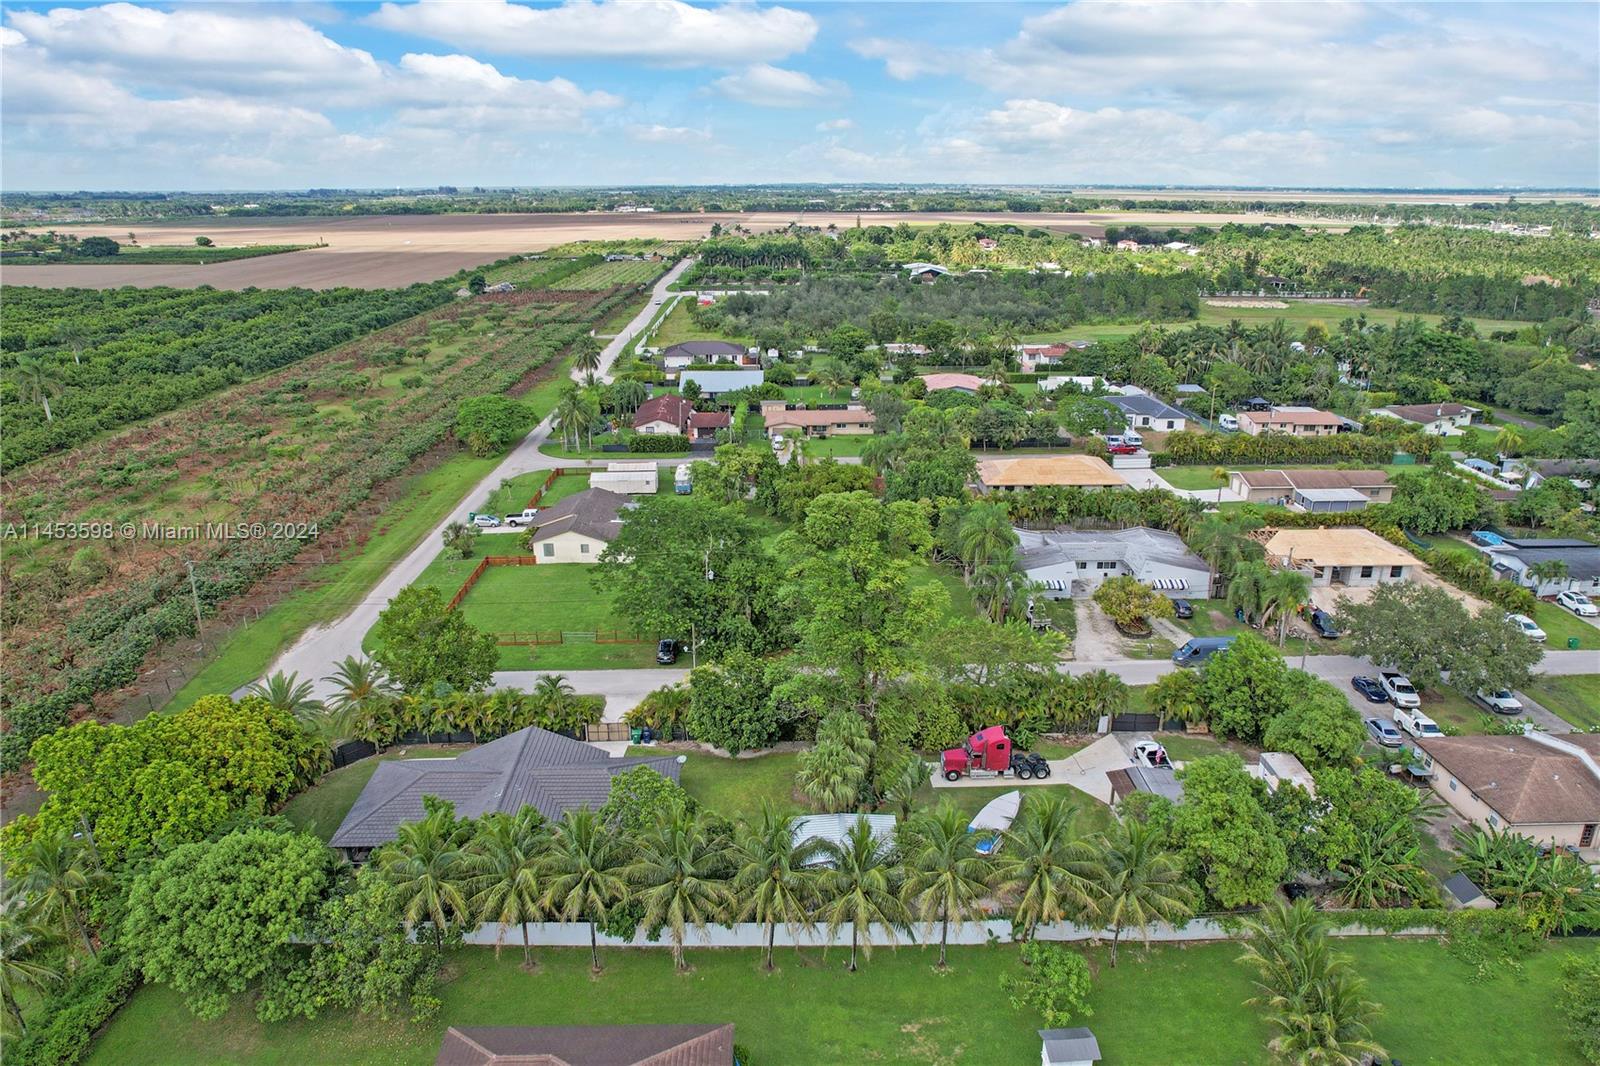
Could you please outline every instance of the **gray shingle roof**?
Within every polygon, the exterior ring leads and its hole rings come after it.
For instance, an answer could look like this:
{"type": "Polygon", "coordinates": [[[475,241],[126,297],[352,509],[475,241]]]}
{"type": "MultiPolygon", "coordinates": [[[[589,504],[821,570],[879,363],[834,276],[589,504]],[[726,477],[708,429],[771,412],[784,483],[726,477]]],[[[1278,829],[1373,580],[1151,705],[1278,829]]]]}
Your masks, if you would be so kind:
{"type": "Polygon", "coordinates": [[[1072,1028],[1039,1030],[1038,1034],[1043,1042],[1044,1061],[1051,1064],[1060,1063],[1095,1062],[1101,1057],[1097,1041],[1090,1029],[1083,1027],[1072,1028]]]}
{"type": "Polygon", "coordinates": [[[692,340],[672,345],[663,351],[663,357],[682,355],[698,358],[720,356],[744,356],[748,350],[744,345],[718,340],[692,340]]]}
{"type": "Polygon", "coordinates": [[[379,765],[330,842],[333,847],[371,848],[394,840],[400,825],[423,817],[423,796],[433,796],[452,802],[459,817],[476,817],[495,811],[513,813],[531,805],[549,820],[558,819],[567,811],[585,806],[595,810],[607,800],[612,777],[638,766],[648,766],[675,782],[681,767],[674,757],[612,758],[598,748],[537,727],[529,727],[453,758],[386,761],[379,765]]]}
{"type": "Polygon", "coordinates": [[[1145,394],[1103,397],[1106,401],[1119,408],[1125,413],[1165,419],[1184,419],[1188,417],[1184,412],[1151,395],[1145,394]]]}
{"type": "Polygon", "coordinates": [[[1181,538],[1173,534],[1144,527],[1132,527],[1127,529],[1099,531],[1019,531],[1020,562],[1025,571],[1059,563],[1083,560],[1117,560],[1134,569],[1149,563],[1206,571],[1208,564],[1188,550],[1181,538]]]}
{"type": "Polygon", "coordinates": [[[535,543],[566,532],[577,532],[589,537],[609,543],[618,532],[621,510],[630,504],[628,496],[603,489],[591,488],[572,495],[541,511],[535,519],[529,542],[535,543]]]}

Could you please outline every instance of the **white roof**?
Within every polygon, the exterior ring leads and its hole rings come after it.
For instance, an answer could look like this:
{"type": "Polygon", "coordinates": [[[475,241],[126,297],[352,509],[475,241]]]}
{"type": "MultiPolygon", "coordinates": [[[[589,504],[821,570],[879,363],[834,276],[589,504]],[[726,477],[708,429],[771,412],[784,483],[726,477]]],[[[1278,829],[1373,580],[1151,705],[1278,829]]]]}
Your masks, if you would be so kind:
{"type": "Polygon", "coordinates": [[[843,842],[852,826],[861,818],[865,818],[870,826],[875,839],[885,839],[893,835],[896,823],[895,816],[886,814],[871,814],[840,813],[799,816],[794,821],[794,839],[797,847],[813,840],[837,845],[843,842]]]}
{"type": "Polygon", "coordinates": [[[992,800],[981,809],[969,825],[969,831],[982,831],[986,830],[1003,831],[1009,828],[1019,811],[1021,798],[1020,790],[1012,790],[992,800]]]}

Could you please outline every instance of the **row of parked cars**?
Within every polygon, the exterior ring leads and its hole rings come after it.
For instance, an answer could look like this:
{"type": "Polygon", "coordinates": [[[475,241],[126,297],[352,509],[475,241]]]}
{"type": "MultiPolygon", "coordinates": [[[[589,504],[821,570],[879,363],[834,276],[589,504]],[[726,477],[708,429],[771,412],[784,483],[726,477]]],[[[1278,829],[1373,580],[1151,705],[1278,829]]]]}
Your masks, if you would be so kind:
{"type": "MultiPolygon", "coordinates": [[[[1438,725],[1421,710],[1420,695],[1408,678],[1397,672],[1381,672],[1378,678],[1359,676],[1352,678],[1351,685],[1370,702],[1391,704],[1395,707],[1392,720],[1374,716],[1363,719],[1369,735],[1379,746],[1397,748],[1403,745],[1405,733],[1417,738],[1444,735],[1438,725]]],[[[1508,688],[1494,691],[1479,691],[1471,697],[1472,701],[1486,710],[1502,715],[1514,715],[1523,712],[1523,705],[1508,688]]]]}

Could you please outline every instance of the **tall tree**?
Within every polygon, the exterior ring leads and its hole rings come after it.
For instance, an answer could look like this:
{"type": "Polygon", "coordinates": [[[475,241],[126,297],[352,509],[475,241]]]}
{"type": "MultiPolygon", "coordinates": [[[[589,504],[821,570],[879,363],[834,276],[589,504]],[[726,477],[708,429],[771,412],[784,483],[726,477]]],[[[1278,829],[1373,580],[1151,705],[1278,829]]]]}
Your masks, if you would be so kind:
{"type": "Polygon", "coordinates": [[[699,814],[681,807],[667,816],[635,842],[635,860],[629,865],[626,875],[644,909],[644,925],[664,927],[670,936],[675,967],[680,971],[688,969],[684,953],[684,943],[689,929],[704,930],[706,926],[723,918],[731,902],[731,893],[723,870],[724,860],[699,814]]]}
{"type": "Polygon", "coordinates": [[[442,948],[445,936],[457,925],[474,919],[464,880],[466,851],[471,835],[470,826],[455,819],[451,805],[425,797],[427,813],[420,821],[400,824],[395,841],[380,848],[372,858],[384,876],[400,893],[402,919],[410,930],[426,923],[435,948],[442,948]]]}
{"type": "Polygon", "coordinates": [[[397,594],[380,614],[372,635],[379,647],[374,656],[397,685],[412,693],[430,693],[441,683],[459,691],[479,691],[488,684],[499,658],[495,635],[479,631],[461,612],[451,610],[439,589],[427,586],[410,586],[397,594]]]}
{"type": "Polygon", "coordinates": [[[11,859],[9,872],[14,887],[29,899],[40,919],[49,925],[65,944],[80,941],[91,956],[96,954],[90,931],[89,906],[94,894],[108,886],[109,878],[86,840],[80,840],[67,827],[37,832],[11,859]]]}
{"type": "Polygon", "coordinates": [[[1137,930],[1148,944],[1148,927],[1153,921],[1181,922],[1193,914],[1196,901],[1176,858],[1164,850],[1160,832],[1155,826],[1129,818],[1117,821],[1105,836],[1099,859],[1102,872],[1097,884],[1097,910],[1100,920],[1112,927],[1111,966],[1116,967],[1118,943],[1125,927],[1137,930]]]}
{"type": "Polygon", "coordinates": [[[897,933],[906,929],[910,918],[897,892],[894,844],[891,840],[876,838],[865,816],[857,818],[840,842],[825,842],[821,853],[828,862],[821,876],[819,895],[822,902],[820,915],[827,925],[830,938],[847,923],[851,925],[851,950],[848,971],[856,972],[858,951],[869,960],[873,944],[871,926],[881,926],[888,943],[895,944],[897,933]]]}
{"type": "Polygon", "coordinates": [[[1095,904],[1095,883],[1102,873],[1096,849],[1079,834],[1076,823],[1078,809],[1050,790],[1027,790],[1021,812],[1005,835],[996,870],[996,890],[1013,900],[1013,918],[1024,939],[1031,939],[1039,924],[1074,920],[1091,912],[1095,904]]]}
{"type": "Polygon", "coordinates": [[[582,808],[567,812],[555,826],[546,857],[545,906],[564,921],[587,921],[591,936],[591,968],[596,974],[601,970],[597,941],[597,924],[606,921],[611,908],[626,897],[625,845],[593,811],[582,808]]]}
{"type": "Polygon", "coordinates": [[[982,918],[981,902],[989,890],[990,868],[986,860],[976,853],[976,835],[968,831],[969,817],[947,800],[932,811],[913,818],[906,828],[907,843],[902,891],[909,912],[919,918],[929,932],[936,921],[940,927],[939,970],[947,969],[947,943],[951,920],[961,923],[982,918]]]}
{"type": "Polygon", "coordinates": [[[498,924],[496,955],[500,952],[508,926],[521,926],[524,970],[533,966],[527,923],[542,920],[545,914],[542,875],[549,838],[542,818],[534,808],[526,807],[515,814],[493,813],[482,818],[466,851],[462,865],[465,892],[469,893],[468,906],[478,922],[498,924]]]}
{"type": "Polygon", "coordinates": [[[43,994],[62,982],[63,976],[55,949],[58,942],[55,934],[38,916],[22,893],[13,886],[5,885],[0,891],[0,999],[11,1027],[19,1034],[27,1030],[18,994],[27,988],[43,994]]]}
{"type": "Polygon", "coordinates": [[[757,922],[765,931],[764,968],[772,972],[776,929],[781,925],[793,935],[808,919],[815,894],[817,875],[809,865],[817,850],[817,842],[797,843],[795,820],[764,801],[756,820],[741,820],[736,827],[731,854],[734,865],[733,899],[743,904],[737,912],[737,920],[757,922]]]}

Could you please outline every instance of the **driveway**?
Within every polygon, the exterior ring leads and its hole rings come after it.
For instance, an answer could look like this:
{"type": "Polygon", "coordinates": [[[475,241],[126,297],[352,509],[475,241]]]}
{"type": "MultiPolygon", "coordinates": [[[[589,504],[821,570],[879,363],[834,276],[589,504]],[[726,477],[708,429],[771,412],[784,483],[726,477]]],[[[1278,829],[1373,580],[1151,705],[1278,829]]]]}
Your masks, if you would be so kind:
{"type": "Polygon", "coordinates": [[[1116,660],[1126,659],[1124,640],[1109,617],[1091,598],[1076,598],[1077,631],[1073,643],[1073,657],[1075,662],[1116,660]]]}
{"type": "MultiPolygon", "coordinates": [[[[603,462],[579,463],[546,455],[539,449],[550,437],[552,420],[548,417],[533,429],[496,467],[466,493],[454,508],[346,614],[326,625],[313,626],[267,668],[267,677],[277,672],[294,673],[303,681],[311,682],[315,698],[327,698],[334,688],[323,680],[346,656],[360,656],[362,640],[389,601],[416,580],[438,553],[443,531],[452,521],[466,522],[468,513],[504,480],[535,471],[591,465],[603,467],[603,462]]],[[[629,341],[648,324],[658,308],[653,301],[668,298],[667,287],[686,270],[693,260],[683,259],[656,283],[652,300],[601,352],[602,378],[629,341]]],[[[580,376],[575,369],[570,374],[576,381],[580,376]]]]}
{"type": "Polygon", "coordinates": [[[937,769],[930,780],[934,788],[962,788],[1023,787],[1069,785],[1106,804],[1111,803],[1112,791],[1106,772],[1133,765],[1128,752],[1120,735],[1108,734],[1068,757],[1049,761],[1051,776],[1046,779],[1019,780],[1013,777],[975,777],[964,776],[953,782],[946,780],[937,769]]]}
{"type": "Polygon", "coordinates": [[[1161,477],[1154,469],[1123,469],[1116,471],[1135,489],[1156,488],[1165,489],[1180,497],[1199,500],[1214,506],[1219,502],[1242,502],[1245,498],[1227,486],[1222,486],[1219,500],[1219,489],[1190,490],[1177,488],[1161,477]]]}

